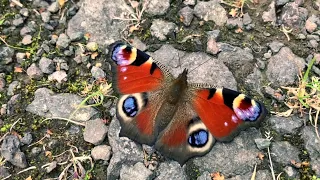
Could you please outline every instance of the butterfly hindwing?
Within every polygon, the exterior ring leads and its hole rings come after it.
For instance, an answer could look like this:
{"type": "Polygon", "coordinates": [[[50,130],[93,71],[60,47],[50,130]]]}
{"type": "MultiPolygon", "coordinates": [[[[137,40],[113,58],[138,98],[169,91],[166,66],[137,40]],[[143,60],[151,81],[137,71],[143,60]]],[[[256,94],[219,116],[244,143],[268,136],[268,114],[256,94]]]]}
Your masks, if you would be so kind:
{"type": "Polygon", "coordinates": [[[228,141],[233,140],[234,136],[238,134],[240,130],[244,129],[249,126],[257,126],[262,120],[266,115],[266,110],[264,106],[260,103],[236,91],[231,90],[226,88],[221,88],[217,89],[213,88],[206,88],[204,89],[198,89],[193,91],[192,105],[195,110],[203,122],[209,130],[214,137],[218,140],[223,141],[228,141]]]}

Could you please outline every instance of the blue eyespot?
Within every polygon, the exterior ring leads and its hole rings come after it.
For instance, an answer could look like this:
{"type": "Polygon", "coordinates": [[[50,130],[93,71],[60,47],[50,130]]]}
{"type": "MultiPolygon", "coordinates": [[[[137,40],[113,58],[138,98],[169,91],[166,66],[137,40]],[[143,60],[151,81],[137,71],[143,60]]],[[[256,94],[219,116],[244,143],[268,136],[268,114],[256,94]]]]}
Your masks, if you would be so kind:
{"type": "Polygon", "coordinates": [[[137,115],[138,109],[136,98],[132,97],[134,96],[130,96],[128,97],[124,100],[122,108],[124,113],[128,116],[131,117],[133,117],[137,115]]]}
{"type": "Polygon", "coordinates": [[[208,141],[208,136],[209,136],[207,131],[203,130],[199,130],[199,131],[194,132],[190,135],[188,139],[188,143],[193,147],[202,147],[206,145],[208,141]]]}

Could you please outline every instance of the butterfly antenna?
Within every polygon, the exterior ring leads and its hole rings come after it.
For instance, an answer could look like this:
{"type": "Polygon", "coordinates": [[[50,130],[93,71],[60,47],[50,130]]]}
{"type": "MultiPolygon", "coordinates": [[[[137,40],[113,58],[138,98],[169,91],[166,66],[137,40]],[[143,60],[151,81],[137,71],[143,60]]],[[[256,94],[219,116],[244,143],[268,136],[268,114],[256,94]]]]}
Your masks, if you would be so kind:
{"type": "Polygon", "coordinates": [[[211,59],[209,59],[205,61],[200,64],[194,68],[188,71],[188,73],[190,73],[201,66],[209,61],[211,59]]]}

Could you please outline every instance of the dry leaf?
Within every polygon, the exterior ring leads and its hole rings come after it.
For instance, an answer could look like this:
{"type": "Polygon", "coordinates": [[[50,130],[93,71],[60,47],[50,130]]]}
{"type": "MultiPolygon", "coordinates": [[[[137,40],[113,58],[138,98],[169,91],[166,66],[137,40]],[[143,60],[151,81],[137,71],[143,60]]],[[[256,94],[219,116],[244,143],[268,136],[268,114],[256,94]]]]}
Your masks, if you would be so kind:
{"type": "Polygon", "coordinates": [[[90,33],[85,33],[84,38],[87,40],[89,40],[91,37],[90,33]]]}
{"type": "Polygon", "coordinates": [[[239,28],[234,31],[237,33],[242,33],[244,31],[240,28],[239,28]]]}
{"type": "Polygon", "coordinates": [[[32,177],[30,175],[29,177],[24,180],[32,180],[32,177]]]}
{"type": "Polygon", "coordinates": [[[52,152],[50,151],[45,151],[45,156],[50,157],[48,158],[52,157],[52,152]]]}
{"type": "Polygon", "coordinates": [[[231,17],[236,17],[237,15],[237,10],[239,9],[234,8],[233,7],[229,13],[229,15],[233,16],[231,17]]]}
{"type": "Polygon", "coordinates": [[[52,135],[54,133],[49,129],[47,129],[47,134],[52,135]]]}
{"type": "Polygon", "coordinates": [[[223,175],[220,174],[220,172],[215,172],[217,173],[211,173],[211,176],[213,180],[224,180],[225,179],[223,175]]]}
{"type": "Polygon", "coordinates": [[[258,158],[261,160],[263,160],[265,155],[261,152],[258,153],[258,158]]]}
{"type": "Polygon", "coordinates": [[[306,161],[305,161],[300,164],[307,167],[310,166],[310,163],[306,161]]]}
{"type": "Polygon", "coordinates": [[[93,52],[91,55],[91,59],[94,59],[99,55],[98,52],[93,52]]]}
{"type": "Polygon", "coordinates": [[[24,71],[23,70],[21,67],[14,67],[14,72],[20,73],[24,71]]]}
{"type": "Polygon", "coordinates": [[[132,25],[131,27],[130,25],[129,32],[131,33],[137,30],[139,30],[139,28],[134,25],[132,25]]]}
{"type": "Polygon", "coordinates": [[[64,6],[65,2],[65,0],[58,0],[58,2],[60,6],[60,8],[64,6]]]}

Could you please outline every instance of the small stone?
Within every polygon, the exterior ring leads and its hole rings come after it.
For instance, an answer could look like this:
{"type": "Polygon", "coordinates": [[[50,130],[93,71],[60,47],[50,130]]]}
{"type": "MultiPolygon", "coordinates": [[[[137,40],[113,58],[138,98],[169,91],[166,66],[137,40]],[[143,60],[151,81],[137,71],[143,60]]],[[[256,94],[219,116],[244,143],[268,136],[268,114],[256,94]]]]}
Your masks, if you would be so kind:
{"type": "Polygon", "coordinates": [[[86,49],[92,52],[99,50],[98,49],[98,44],[95,42],[90,42],[86,45],[86,49]]]}
{"type": "Polygon", "coordinates": [[[252,20],[249,14],[247,13],[246,12],[243,16],[243,24],[246,25],[250,24],[252,21],[252,20]]]}
{"type": "Polygon", "coordinates": [[[61,64],[60,62],[60,70],[67,70],[65,71],[69,70],[69,67],[67,63],[66,62],[62,62],[61,64]]]}
{"type": "Polygon", "coordinates": [[[106,136],[108,131],[108,127],[103,123],[101,119],[97,119],[93,120],[87,121],[83,135],[85,141],[91,143],[95,145],[102,143],[106,136]]]}
{"type": "Polygon", "coordinates": [[[49,173],[57,167],[57,161],[52,161],[54,162],[49,163],[49,165],[45,167],[46,171],[46,173],[49,173]]]}
{"type": "Polygon", "coordinates": [[[160,19],[157,19],[153,21],[151,27],[150,26],[151,34],[151,35],[157,38],[161,41],[163,41],[167,40],[167,36],[171,33],[173,33],[177,27],[174,23],[165,21],[160,19]]]}
{"type": "Polygon", "coordinates": [[[23,53],[18,52],[16,55],[16,59],[19,64],[21,64],[25,59],[26,55],[27,54],[23,53]]]}
{"type": "Polygon", "coordinates": [[[196,4],[196,0],[185,0],[182,2],[186,5],[189,5],[194,6],[196,4]]]}
{"type": "Polygon", "coordinates": [[[10,83],[7,91],[7,95],[10,96],[12,96],[16,93],[14,92],[15,90],[20,88],[20,83],[18,81],[14,81],[10,83]]]}
{"type": "Polygon", "coordinates": [[[32,140],[33,140],[32,135],[30,132],[26,132],[28,133],[25,133],[23,137],[22,137],[20,141],[21,141],[22,144],[27,145],[31,144],[32,140]]]}
{"type": "Polygon", "coordinates": [[[194,14],[205,21],[209,21],[210,20],[214,21],[216,25],[221,26],[223,26],[226,22],[228,18],[227,15],[227,11],[220,5],[218,1],[206,1],[208,2],[203,1],[199,1],[194,8],[194,14]]]}
{"type": "Polygon", "coordinates": [[[315,40],[310,40],[308,43],[308,47],[313,48],[317,48],[318,46],[318,42],[315,40]]]}
{"type": "Polygon", "coordinates": [[[6,85],[6,82],[4,78],[0,77],[0,92],[2,92],[6,89],[4,89],[6,85]]]}
{"type": "Polygon", "coordinates": [[[18,27],[22,25],[23,25],[24,21],[22,17],[20,17],[15,19],[14,19],[12,23],[14,26],[18,27]]]}
{"type": "Polygon", "coordinates": [[[152,15],[162,15],[166,13],[170,6],[170,0],[160,0],[162,1],[156,0],[150,0],[146,8],[145,12],[152,15]]]}
{"type": "Polygon", "coordinates": [[[8,64],[12,62],[13,59],[12,58],[14,54],[14,49],[7,47],[0,47],[0,63],[4,62],[4,64],[8,64]]]}
{"type": "Polygon", "coordinates": [[[56,44],[57,40],[58,40],[58,36],[56,35],[52,35],[51,38],[52,39],[48,42],[51,44],[56,44]]]}
{"type": "Polygon", "coordinates": [[[316,40],[318,43],[320,41],[320,37],[317,35],[307,35],[307,40],[316,40]]]}
{"type": "Polygon", "coordinates": [[[188,6],[187,6],[183,8],[179,11],[180,18],[181,17],[180,19],[184,25],[189,26],[191,23],[193,19],[193,9],[192,9],[188,6]]]}
{"type": "Polygon", "coordinates": [[[284,45],[284,44],[278,41],[274,41],[272,42],[268,45],[273,53],[275,53],[279,52],[279,51],[284,45]]]}
{"type": "Polygon", "coordinates": [[[83,32],[76,32],[68,34],[69,37],[71,41],[77,41],[81,40],[84,36],[83,32]]]}
{"type": "Polygon", "coordinates": [[[228,19],[226,23],[227,28],[230,29],[243,28],[243,22],[241,18],[228,18],[228,19]]]}
{"type": "Polygon", "coordinates": [[[54,69],[55,69],[53,61],[51,59],[44,57],[42,57],[39,62],[39,67],[43,73],[48,74],[49,74],[53,73],[54,69]]]}
{"type": "Polygon", "coordinates": [[[71,41],[70,41],[69,37],[65,34],[60,34],[56,44],[57,44],[57,46],[65,49],[66,48],[67,48],[71,41]]]}
{"type": "Polygon", "coordinates": [[[275,1],[276,5],[277,6],[282,6],[289,2],[289,0],[277,0],[275,1]]]}
{"type": "Polygon", "coordinates": [[[255,139],[254,140],[259,150],[267,149],[270,145],[271,143],[269,139],[259,138],[255,139]]]}
{"type": "Polygon", "coordinates": [[[284,171],[287,175],[289,178],[297,179],[301,179],[299,177],[298,171],[297,173],[297,170],[290,166],[286,166],[284,169],[284,171]]]}
{"type": "Polygon", "coordinates": [[[296,38],[302,40],[306,39],[306,36],[305,35],[300,33],[301,34],[298,34],[296,38]]]}
{"type": "Polygon", "coordinates": [[[15,166],[17,166],[21,168],[26,168],[28,164],[27,164],[25,155],[20,149],[20,142],[17,136],[13,135],[9,135],[5,137],[1,146],[1,155],[8,161],[15,166]]]}
{"type": "Polygon", "coordinates": [[[51,13],[47,11],[43,12],[42,11],[41,15],[43,22],[48,23],[50,20],[51,13]]]}
{"type": "Polygon", "coordinates": [[[264,22],[270,22],[274,24],[276,21],[276,14],[275,3],[273,0],[269,6],[268,11],[263,12],[262,18],[264,22]]]}
{"type": "Polygon", "coordinates": [[[75,4],[73,5],[68,9],[67,14],[68,17],[74,16],[77,12],[79,8],[78,5],[75,4]]]}
{"type": "Polygon", "coordinates": [[[31,150],[31,152],[33,156],[37,156],[41,153],[42,149],[38,147],[33,147],[31,150]]]}
{"type": "Polygon", "coordinates": [[[51,81],[55,80],[59,83],[66,82],[67,80],[67,73],[65,71],[61,70],[62,71],[56,71],[50,75],[48,76],[48,80],[51,81]]]}
{"type": "MultiPolygon", "coordinates": [[[[123,165],[120,171],[120,179],[123,180],[132,180],[130,179],[143,180],[152,179],[152,174],[153,174],[151,170],[147,169],[142,162],[138,162],[133,166],[123,165]]],[[[172,179],[174,179],[173,177],[172,179]]]]}
{"type": "Polygon", "coordinates": [[[22,44],[27,45],[31,44],[32,42],[32,36],[31,35],[27,35],[25,36],[24,36],[22,40],[22,44]]]}
{"type": "Polygon", "coordinates": [[[264,54],[264,58],[268,59],[271,58],[272,54],[273,53],[269,50],[268,52],[264,54]]]}
{"type": "Polygon", "coordinates": [[[271,34],[267,32],[263,32],[263,35],[267,37],[270,37],[271,35],[271,34]]]}
{"type": "Polygon", "coordinates": [[[110,158],[112,153],[111,151],[111,147],[106,145],[101,145],[94,147],[91,151],[91,155],[94,160],[101,160],[108,161],[110,158]]]}
{"type": "Polygon", "coordinates": [[[218,54],[219,50],[220,51],[216,41],[214,38],[210,38],[209,36],[207,43],[207,47],[206,52],[210,54],[214,54],[212,55],[218,54]]]}
{"type": "Polygon", "coordinates": [[[29,16],[29,12],[27,8],[22,8],[19,12],[22,16],[27,17],[29,16]]]}
{"type": "Polygon", "coordinates": [[[105,72],[100,68],[95,66],[93,66],[91,70],[91,72],[92,76],[96,79],[105,78],[106,76],[105,72]]]}
{"type": "Polygon", "coordinates": [[[73,125],[71,125],[67,132],[69,133],[67,134],[74,135],[78,135],[76,134],[80,133],[81,130],[79,126],[73,125]]]}
{"type": "Polygon", "coordinates": [[[140,51],[145,51],[147,48],[146,44],[143,43],[140,39],[135,36],[133,40],[132,45],[138,49],[142,50],[140,51]]]}
{"type": "Polygon", "coordinates": [[[54,13],[58,12],[58,11],[60,7],[58,1],[53,2],[50,6],[49,6],[47,10],[52,13],[54,13]]]}
{"type": "Polygon", "coordinates": [[[23,27],[20,31],[20,35],[23,36],[24,36],[32,32],[33,32],[33,30],[27,26],[23,27]]]}
{"type": "Polygon", "coordinates": [[[30,78],[35,79],[41,79],[43,76],[43,74],[40,68],[38,67],[37,66],[34,62],[27,70],[27,74],[30,78]]]}

